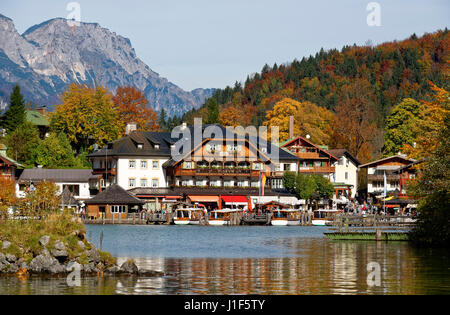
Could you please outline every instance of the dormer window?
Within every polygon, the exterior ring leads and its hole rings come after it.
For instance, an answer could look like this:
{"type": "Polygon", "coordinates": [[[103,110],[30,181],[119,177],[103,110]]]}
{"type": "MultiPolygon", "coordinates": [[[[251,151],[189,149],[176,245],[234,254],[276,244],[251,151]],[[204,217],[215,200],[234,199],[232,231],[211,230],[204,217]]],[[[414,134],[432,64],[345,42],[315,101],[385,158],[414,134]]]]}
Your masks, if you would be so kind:
{"type": "Polygon", "coordinates": [[[160,148],[159,144],[155,144],[154,147],[154,148],[158,150],[160,148]]]}
{"type": "Polygon", "coordinates": [[[143,147],[143,145],[142,144],[138,144],[137,147],[138,149],[142,149],[143,147]]]}

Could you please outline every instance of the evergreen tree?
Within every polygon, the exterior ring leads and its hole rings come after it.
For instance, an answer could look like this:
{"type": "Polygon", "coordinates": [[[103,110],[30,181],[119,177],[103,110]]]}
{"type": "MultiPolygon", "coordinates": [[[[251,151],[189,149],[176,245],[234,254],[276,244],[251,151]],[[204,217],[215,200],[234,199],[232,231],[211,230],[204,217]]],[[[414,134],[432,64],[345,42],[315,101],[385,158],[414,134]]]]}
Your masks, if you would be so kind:
{"type": "Polygon", "coordinates": [[[2,122],[3,126],[7,131],[8,133],[13,132],[16,128],[24,123],[26,117],[25,107],[25,103],[22,95],[20,92],[20,88],[17,84],[13,90],[10,96],[10,105],[8,110],[7,110],[2,118],[2,122]]]}
{"type": "Polygon", "coordinates": [[[166,131],[167,128],[166,113],[164,109],[165,108],[162,108],[159,115],[159,126],[161,131],[166,131]]]}
{"type": "Polygon", "coordinates": [[[209,98],[207,102],[207,116],[206,123],[209,124],[214,124],[219,122],[219,106],[215,98],[209,98]]]}
{"type": "Polygon", "coordinates": [[[29,122],[25,122],[13,131],[7,134],[5,141],[8,148],[7,151],[8,156],[9,156],[17,161],[22,164],[29,165],[33,165],[33,151],[40,144],[39,132],[36,126],[29,122]]]}

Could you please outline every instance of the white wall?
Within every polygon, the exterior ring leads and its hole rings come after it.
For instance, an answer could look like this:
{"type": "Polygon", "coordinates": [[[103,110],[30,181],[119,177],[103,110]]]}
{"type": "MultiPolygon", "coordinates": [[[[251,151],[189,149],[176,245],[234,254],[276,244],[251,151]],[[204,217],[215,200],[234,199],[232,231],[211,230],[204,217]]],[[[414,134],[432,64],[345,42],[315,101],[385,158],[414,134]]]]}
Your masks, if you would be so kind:
{"type": "Polygon", "coordinates": [[[122,188],[126,189],[134,188],[129,186],[129,179],[134,177],[135,181],[135,187],[141,187],[141,179],[147,179],[147,187],[152,187],[152,179],[158,179],[159,187],[167,187],[167,183],[165,173],[162,166],[167,160],[167,158],[153,158],[141,157],[132,158],[126,157],[128,158],[118,158],[117,175],[117,182],[122,188]],[[130,160],[135,160],[135,167],[130,169],[129,165],[130,160]],[[141,161],[147,161],[147,167],[145,168],[141,167],[141,161]],[[158,168],[153,168],[153,161],[158,161],[158,168]]]}
{"type": "Polygon", "coordinates": [[[331,177],[331,181],[337,183],[343,183],[353,185],[352,190],[352,198],[354,198],[356,193],[358,189],[358,168],[351,159],[348,159],[345,155],[341,157],[342,161],[340,166],[339,161],[334,163],[335,169],[334,176],[331,177]],[[345,176],[346,172],[348,176],[346,180],[345,176]]]}
{"type": "MultiPolygon", "coordinates": [[[[89,183],[87,182],[56,182],[54,183],[58,186],[59,192],[60,194],[61,192],[62,194],[64,185],[79,185],[79,195],[74,195],[74,198],[79,199],[89,199],[91,198],[89,188],[89,183]]],[[[18,182],[17,184],[16,182],[16,196],[20,198],[26,197],[25,196],[25,192],[21,191],[20,191],[18,182]]]]}

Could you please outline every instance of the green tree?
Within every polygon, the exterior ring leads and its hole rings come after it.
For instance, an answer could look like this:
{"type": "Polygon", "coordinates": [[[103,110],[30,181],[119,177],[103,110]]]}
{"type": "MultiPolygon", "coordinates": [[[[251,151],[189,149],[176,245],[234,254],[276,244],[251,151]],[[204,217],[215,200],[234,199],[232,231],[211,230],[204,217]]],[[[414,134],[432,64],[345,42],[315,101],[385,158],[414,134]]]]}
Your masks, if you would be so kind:
{"type": "Polygon", "coordinates": [[[313,176],[299,173],[296,178],[296,185],[295,190],[297,198],[306,200],[310,200],[315,192],[316,190],[316,183],[313,176]]]}
{"type": "Polygon", "coordinates": [[[207,116],[206,123],[208,124],[212,124],[219,123],[219,106],[216,99],[214,97],[207,100],[207,116]]]}
{"type": "Polygon", "coordinates": [[[73,152],[72,148],[66,135],[63,133],[55,134],[57,133],[51,133],[50,136],[41,141],[37,147],[33,151],[33,159],[35,164],[40,165],[47,168],[69,168],[73,167],[77,165],[73,152]]]}
{"type": "Polygon", "coordinates": [[[39,137],[39,132],[36,126],[29,122],[25,122],[13,131],[6,136],[5,141],[8,148],[7,151],[8,156],[14,159],[20,163],[27,165],[33,165],[33,153],[34,149],[38,146],[41,141],[39,137]]]}
{"type": "Polygon", "coordinates": [[[166,131],[167,129],[167,123],[166,119],[167,119],[165,111],[163,107],[160,112],[159,119],[159,126],[161,131],[166,131]]]}
{"type": "Polygon", "coordinates": [[[410,235],[411,240],[418,245],[427,246],[450,247],[450,195],[449,191],[450,185],[450,174],[448,170],[450,169],[450,114],[444,120],[444,125],[441,131],[440,136],[439,143],[436,149],[425,163],[421,175],[416,183],[410,187],[410,191],[417,197],[421,198],[418,204],[418,220],[416,226],[410,235]]]}
{"type": "Polygon", "coordinates": [[[334,193],[334,188],[333,184],[331,184],[329,180],[323,176],[319,175],[313,175],[315,183],[316,183],[316,195],[317,195],[319,199],[328,199],[332,197],[334,193]]]}
{"type": "Polygon", "coordinates": [[[292,171],[288,171],[284,173],[282,179],[283,187],[292,193],[295,193],[296,183],[296,173],[292,171]]]}
{"type": "Polygon", "coordinates": [[[421,104],[413,99],[407,98],[402,100],[402,102],[396,105],[393,109],[391,114],[386,118],[385,135],[385,139],[383,151],[385,157],[397,154],[405,144],[413,145],[416,138],[415,127],[420,116],[421,104]]]}
{"type": "Polygon", "coordinates": [[[20,88],[17,84],[13,89],[13,90],[10,96],[10,104],[9,108],[5,113],[2,118],[2,122],[3,126],[7,131],[8,133],[16,130],[16,128],[24,123],[26,114],[25,109],[25,103],[22,95],[20,92],[20,88]]]}

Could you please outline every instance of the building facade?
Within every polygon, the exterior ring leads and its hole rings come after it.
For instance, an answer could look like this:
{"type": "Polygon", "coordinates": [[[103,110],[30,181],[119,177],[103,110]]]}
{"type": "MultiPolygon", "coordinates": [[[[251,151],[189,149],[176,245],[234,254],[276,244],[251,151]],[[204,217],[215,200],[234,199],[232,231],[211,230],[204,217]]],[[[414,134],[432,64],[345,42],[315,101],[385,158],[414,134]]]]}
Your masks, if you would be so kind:
{"type": "Polygon", "coordinates": [[[358,190],[358,168],[361,163],[352,155],[345,149],[331,149],[327,151],[332,155],[339,159],[335,163],[334,161],[333,166],[335,171],[332,175],[330,180],[335,187],[335,198],[338,199],[343,196],[347,198],[354,198],[358,190]]]}
{"type": "Polygon", "coordinates": [[[361,165],[360,164],[360,169],[367,169],[367,192],[369,196],[381,197],[384,193],[385,189],[388,193],[399,192],[400,190],[400,175],[396,171],[417,161],[410,159],[404,155],[396,155],[375,161],[361,165]],[[384,182],[386,177],[386,188],[384,182]]]}

